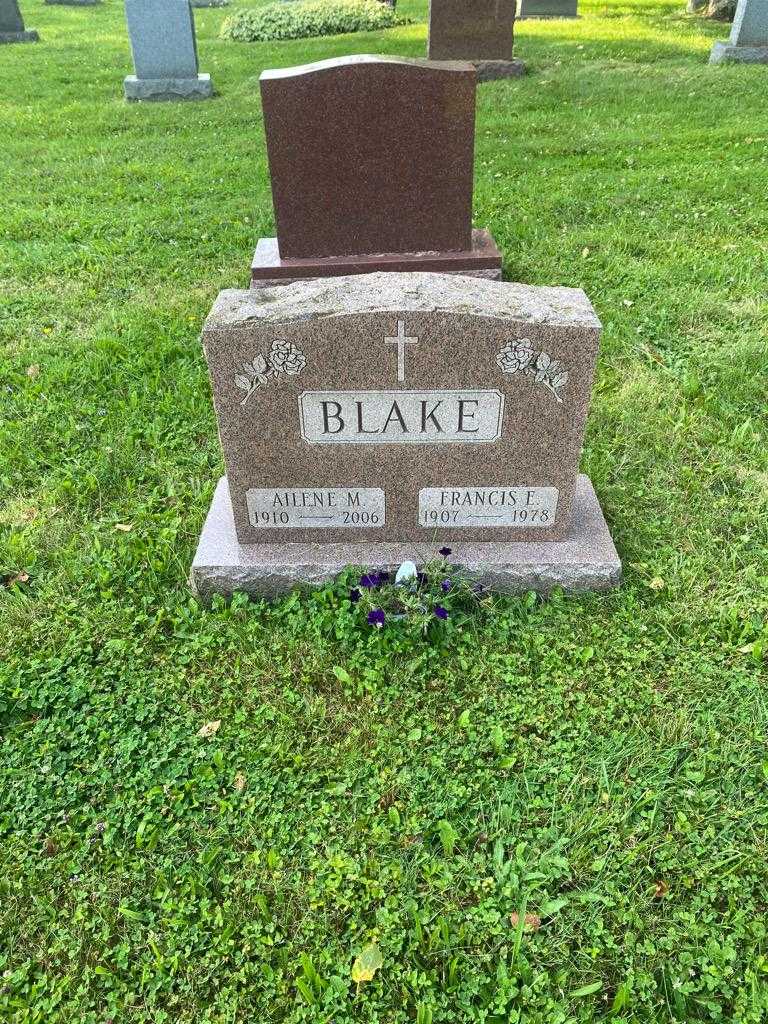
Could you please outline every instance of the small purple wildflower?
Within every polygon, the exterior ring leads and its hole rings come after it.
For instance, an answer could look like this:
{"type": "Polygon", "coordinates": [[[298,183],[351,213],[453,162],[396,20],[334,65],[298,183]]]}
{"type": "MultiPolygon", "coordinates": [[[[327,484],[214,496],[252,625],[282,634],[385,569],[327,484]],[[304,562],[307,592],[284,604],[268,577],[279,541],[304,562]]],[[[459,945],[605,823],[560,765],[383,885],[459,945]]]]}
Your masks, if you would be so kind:
{"type": "Polygon", "coordinates": [[[360,578],[360,586],[367,589],[371,589],[375,588],[379,585],[380,581],[379,575],[375,573],[365,574],[360,578]]]}
{"type": "Polygon", "coordinates": [[[443,547],[439,549],[439,553],[443,558],[447,558],[452,552],[452,549],[448,547],[443,547]]]}
{"type": "Polygon", "coordinates": [[[368,613],[367,620],[369,624],[378,628],[383,628],[385,621],[385,614],[383,610],[379,609],[374,609],[368,613]]]}
{"type": "Polygon", "coordinates": [[[360,590],[356,588],[350,589],[349,599],[352,603],[356,603],[360,601],[362,595],[360,590]]]}
{"type": "Polygon", "coordinates": [[[449,614],[447,610],[441,605],[437,605],[434,610],[434,613],[437,618],[441,620],[446,620],[449,618],[449,614]]]}
{"type": "Polygon", "coordinates": [[[452,581],[449,579],[444,579],[441,584],[441,588],[444,593],[448,593],[452,588],[452,581]]]}

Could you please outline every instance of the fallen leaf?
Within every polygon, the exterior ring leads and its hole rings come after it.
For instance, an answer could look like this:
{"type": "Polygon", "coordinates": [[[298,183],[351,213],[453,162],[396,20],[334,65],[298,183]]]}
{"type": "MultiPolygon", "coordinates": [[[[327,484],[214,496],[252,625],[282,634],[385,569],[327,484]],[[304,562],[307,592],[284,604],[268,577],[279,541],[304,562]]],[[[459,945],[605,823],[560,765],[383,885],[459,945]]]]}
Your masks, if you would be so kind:
{"type": "Polygon", "coordinates": [[[40,366],[37,364],[32,364],[27,368],[26,373],[27,377],[33,379],[38,377],[40,373],[40,366]]]}
{"type": "Polygon", "coordinates": [[[648,585],[652,590],[659,591],[663,589],[666,585],[664,580],[659,577],[655,577],[650,581],[648,585]]]}
{"type": "Polygon", "coordinates": [[[208,738],[216,734],[220,728],[221,722],[219,719],[205,723],[198,731],[196,736],[203,738],[208,738]]]}
{"type": "MultiPolygon", "coordinates": [[[[541,926],[541,919],[538,915],[530,913],[526,913],[523,920],[524,928],[533,931],[538,930],[541,926]]],[[[512,926],[516,928],[519,924],[519,914],[516,912],[512,912],[510,918],[512,926]]]]}
{"type": "Polygon", "coordinates": [[[25,571],[21,571],[7,579],[6,586],[10,587],[14,584],[24,584],[30,581],[30,575],[25,571]]]}
{"type": "Polygon", "coordinates": [[[624,306],[628,308],[632,307],[634,304],[633,300],[625,299],[623,300],[622,301],[624,306]]]}
{"type": "Polygon", "coordinates": [[[352,975],[352,980],[358,984],[372,980],[377,970],[381,968],[383,964],[383,959],[377,945],[373,944],[368,944],[361,952],[354,962],[351,973],[352,975]]]}
{"type": "Polygon", "coordinates": [[[129,532],[133,529],[133,524],[117,523],[115,526],[115,530],[122,532],[129,532]]]}
{"type": "Polygon", "coordinates": [[[659,899],[663,898],[669,891],[669,884],[662,880],[660,880],[655,883],[654,898],[659,899]]]}
{"type": "Polygon", "coordinates": [[[234,788],[237,792],[241,792],[246,788],[247,779],[244,773],[241,772],[236,775],[234,782],[234,788]]]}
{"type": "Polygon", "coordinates": [[[45,856],[49,857],[53,857],[57,852],[57,847],[54,841],[49,836],[45,842],[43,851],[45,856]]]}
{"type": "Polygon", "coordinates": [[[589,248],[585,247],[582,251],[582,256],[583,258],[587,258],[589,256],[590,252],[589,248]]]}

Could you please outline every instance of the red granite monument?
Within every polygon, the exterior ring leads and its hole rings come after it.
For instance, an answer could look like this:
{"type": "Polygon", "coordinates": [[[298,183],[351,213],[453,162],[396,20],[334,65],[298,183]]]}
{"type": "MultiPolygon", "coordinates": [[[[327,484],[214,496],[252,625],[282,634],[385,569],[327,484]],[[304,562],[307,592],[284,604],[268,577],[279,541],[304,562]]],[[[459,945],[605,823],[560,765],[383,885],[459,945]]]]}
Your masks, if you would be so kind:
{"type": "Polygon", "coordinates": [[[252,287],[312,278],[380,271],[434,271],[501,279],[501,256],[489,232],[472,226],[476,70],[470,63],[425,61],[383,56],[356,55],[287,69],[264,71],[260,81],[277,237],[260,239],[252,264],[252,287]]]}

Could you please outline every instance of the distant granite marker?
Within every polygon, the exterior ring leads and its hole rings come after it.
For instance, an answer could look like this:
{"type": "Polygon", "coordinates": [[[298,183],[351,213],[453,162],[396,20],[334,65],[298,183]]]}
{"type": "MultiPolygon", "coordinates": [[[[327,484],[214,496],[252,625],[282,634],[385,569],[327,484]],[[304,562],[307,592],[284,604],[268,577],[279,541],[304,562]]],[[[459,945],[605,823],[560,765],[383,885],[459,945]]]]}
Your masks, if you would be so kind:
{"type": "Polygon", "coordinates": [[[125,8],[136,75],[127,76],[124,82],[125,97],[129,100],[162,100],[207,98],[212,95],[211,75],[198,73],[198,63],[193,16],[189,0],[125,0],[125,8]]]}
{"type": "Polygon", "coordinates": [[[578,17],[578,0],[520,0],[518,18],[573,18],[578,17]]]}
{"type": "Polygon", "coordinates": [[[26,30],[19,8],[17,0],[0,0],[0,43],[32,42],[40,40],[38,34],[35,30],[26,30]]]}
{"type": "Polygon", "coordinates": [[[739,0],[729,41],[725,42],[719,41],[714,43],[710,58],[710,63],[716,63],[732,61],[746,63],[768,63],[768,0],[739,0]]]}
{"type": "Polygon", "coordinates": [[[433,62],[382,56],[358,55],[262,73],[260,86],[278,238],[260,239],[252,265],[253,287],[302,279],[378,271],[441,271],[500,278],[502,258],[489,233],[472,229],[476,72],[467,62],[433,62]]]}
{"type": "Polygon", "coordinates": [[[474,64],[480,81],[508,77],[517,77],[525,73],[523,61],[513,59],[513,29],[515,17],[516,0],[430,0],[428,40],[428,56],[430,60],[465,60],[474,64]]]}

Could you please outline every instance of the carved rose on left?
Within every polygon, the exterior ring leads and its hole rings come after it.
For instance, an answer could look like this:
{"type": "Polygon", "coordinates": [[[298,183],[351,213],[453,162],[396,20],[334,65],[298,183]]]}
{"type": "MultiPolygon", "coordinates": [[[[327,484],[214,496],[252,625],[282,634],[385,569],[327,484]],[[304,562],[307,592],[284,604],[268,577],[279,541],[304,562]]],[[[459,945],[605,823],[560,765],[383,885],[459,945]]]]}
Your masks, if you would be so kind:
{"type": "Polygon", "coordinates": [[[306,367],[306,357],[292,342],[275,339],[266,358],[262,355],[256,356],[252,362],[243,364],[242,369],[234,376],[234,382],[237,387],[246,393],[240,404],[244,406],[257,390],[268,385],[270,380],[280,383],[282,374],[289,376],[296,376],[306,367]]]}

